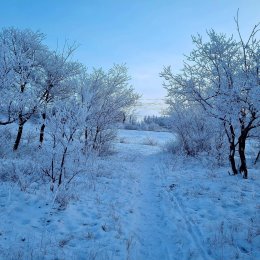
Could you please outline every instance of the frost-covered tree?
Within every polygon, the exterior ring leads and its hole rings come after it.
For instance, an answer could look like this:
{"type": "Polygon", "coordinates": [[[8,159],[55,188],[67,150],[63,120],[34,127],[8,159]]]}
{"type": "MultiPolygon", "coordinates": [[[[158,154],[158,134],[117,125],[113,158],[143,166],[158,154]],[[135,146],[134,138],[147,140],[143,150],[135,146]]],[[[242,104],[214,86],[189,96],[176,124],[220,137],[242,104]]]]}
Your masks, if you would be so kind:
{"type": "Polygon", "coordinates": [[[44,145],[43,146],[44,155],[43,157],[42,168],[45,175],[49,177],[51,181],[51,189],[52,191],[55,185],[59,186],[66,180],[67,183],[79,173],[78,169],[80,165],[79,161],[81,157],[79,153],[81,152],[80,139],[84,131],[84,127],[82,123],[83,119],[83,111],[76,98],[72,97],[64,101],[57,101],[54,105],[52,113],[47,118],[47,126],[46,131],[49,137],[49,143],[44,145]]]}
{"type": "Polygon", "coordinates": [[[239,116],[239,123],[240,131],[238,139],[240,161],[241,161],[240,169],[239,169],[241,173],[244,173],[244,177],[247,178],[248,172],[246,162],[245,150],[246,146],[246,142],[251,132],[259,130],[260,124],[260,41],[256,36],[259,30],[260,23],[257,25],[255,25],[247,41],[244,41],[241,35],[238,22],[238,19],[236,19],[237,29],[239,36],[240,41],[239,41],[241,56],[241,64],[239,73],[240,81],[240,94],[239,96],[241,104],[239,116]]]}
{"type": "Polygon", "coordinates": [[[114,132],[116,124],[122,121],[123,117],[129,108],[135,104],[138,98],[129,82],[129,77],[127,73],[127,68],[123,65],[116,65],[107,72],[106,72],[101,69],[96,69],[90,74],[85,73],[80,80],[80,92],[79,96],[84,110],[85,110],[85,118],[84,122],[85,126],[85,143],[87,149],[93,149],[102,152],[104,148],[115,136],[114,132]]]}
{"type": "Polygon", "coordinates": [[[48,52],[42,64],[44,72],[44,75],[41,82],[42,94],[41,92],[39,111],[41,114],[42,122],[40,130],[40,137],[39,139],[41,145],[44,138],[44,133],[46,122],[48,108],[52,105],[55,100],[65,99],[75,94],[77,87],[76,77],[81,73],[81,69],[82,65],[80,63],[71,61],[70,58],[76,48],[75,44],[64,48],[62,52],[60,53],[56,51],[52,52],[48,52]]]}
{"type": "Polygon", "coordinates": [[[260,84],[259,63],[260,43],[256,36],[259,26],[255,26],[246,43],[240,35],[240,40],[236,40],[223,34],[218,34],[213,30],[207,31],[208,39],[205,43],[200,35],[191,37],[196,48],[188,55],[181,73],[174,75],[170,67],[166,67],[161,74],[165,81],[164,85],[168,92],[168,101],[172,106],[176,101],[186,103],[193,102],[199,104],[204,110],[208,116],[219,120],[222,122],[230,148],[229,158],[234,175],[238,173],[235,161],[235,156],[236,146],[239,145],[240,165],[240,171],[247,179],[247,170],[245,152],[245,144],[251,130],[259,126],[260,111],[259,104],[259,92],[260,84]]]}
{"type": "Polygon", "coordinates": [[[5,125],[13,123],[15,120],[15,114],[13,110],[12,112],[11,106],[12,108],[12,104],[10,99],[6,100],[9,94],[9,87],[12,83],[12,79],[14,76],[14,72],[12,69],[11,62],[10,53],[8,50],[8,46],[6,45],[3,37],[1,37],[0,44],[0,94],[1,94],[0,98],[1,102],[0,103],[0,125],[5,125]]]}
{"type": "Polygon", "coordinates": [[[122,122],[132,108],[138,98],[129,82],[128,72],[124,65],[116,65],[106,72],[101,69],[95,69],[90,74],[81,63],[73,61],[72,55],[76,48],[75,45],[65,45],[61,51],[53,51],[43,44],[44,35],[39,32],[10,28],[0,31],[0,153],[1,161],[5,162],[2,168],[1,181],[13,181],[19,184],[23,190],[33,184],[42,185],[46,183],[50,185],[50,189],[62,198],[62,193],[67,192],[68,185],[77,178],[79,174],[86,173],[86,166],[92,156],[107,151],[115,136],[118,122],[122,122]],[[14,158],[11,153],[13,138],[15,141],[13,147],[14,151],[20,148],[14,158]],[[23,146],[19,146],[23,136],[23,146]],[[25,132],[24,125],[28,126],[25,132]],[[18,127],[17,132],[13,132],[18,127]]]}
{"type": "Polygon", "coordinates": [[[0,92],[1,96],[0,109],[0,125],[4,125],[16,122],[18,123],[18,131],[13,149],[17,150],[22,136],[24,124],[30,119],[32,115],[39,113],[42,119],[40,131],[40,143],[42,143],[44,138],[44,132],[48,110],[54,101],[67,98],[74,95],[77,88],[76,76],[80,74],[82,65],[80,63],[71,61],[70,58],[76,47],[75,45],[65,45],[62,52],[54,51],[50,51],[43,43],[44,35],[39,32],[34,32],[30,30],[20,30],[13,28],[9,28],[1,30],[0,37],[0,81],[1,85],[0,92]]]}
{"type": "Polygon", "coordinates": [[[24,125],[31,117],[36,112],[41,91],[39,83],[43,75],[42,61],[45,57],[46,47],[42,42],[44,38],[43,34],[26,29],[27,30],[20,30],[13,28],[6,29],[3,29],[0,33],[0,40],[1,54],[0,58],[1,78],[1,83],[4,82],[0,89],[1,99],[1,114],[5,119],[0,121],[3,123],[10,123],[16,121],[18,124],[18,130],[13,149],[17,151],[22,135],[24,125]]]}

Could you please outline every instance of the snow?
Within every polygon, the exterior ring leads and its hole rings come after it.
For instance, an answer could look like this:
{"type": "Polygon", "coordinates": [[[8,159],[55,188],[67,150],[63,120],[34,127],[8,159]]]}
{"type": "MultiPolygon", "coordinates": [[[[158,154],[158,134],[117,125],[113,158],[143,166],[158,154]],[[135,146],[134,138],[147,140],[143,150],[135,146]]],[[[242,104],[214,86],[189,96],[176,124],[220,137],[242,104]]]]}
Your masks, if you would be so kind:
{"type": "Polygon", "coordinates": [[[106,157],[102,157],[86,165],[88,175],[82,176],[66,190],[53,194],[46,185],[32,185],[23,192],[17,184],[6,182],[0,183],[0,259],[73,259],[120,260],[124,259],[133,260],[184,260],[260,259],[260,177],[256,168],[249,168],[249,179],[245,180],[240,176],[228,176],[228,167],[216,168],[207,157],[194,159],[165,154],[162,147],[169,140],[174,140],[174,135],[164,132],[157,132],[120,130],[119,135],[114,145],[114,153],[106,157]]]}
{"type": "MultiPolygon", "coordinates": [[[[119,133],[119,135],[117,139],[120,143],[126,143],[130,145],[128,146],[133,146],[133,150],[138,148],[135,146],[143,147],[143,145],[149,145],[162,146],[169,141],[169,140],[174,139],[174,135],[170,134],[168,133],[170,132],[160,132],[148,131],[130,130],[132,131],[121,129],[119,133]]],[[[147,149],[150,150],[152,149],[147,149]]]]}

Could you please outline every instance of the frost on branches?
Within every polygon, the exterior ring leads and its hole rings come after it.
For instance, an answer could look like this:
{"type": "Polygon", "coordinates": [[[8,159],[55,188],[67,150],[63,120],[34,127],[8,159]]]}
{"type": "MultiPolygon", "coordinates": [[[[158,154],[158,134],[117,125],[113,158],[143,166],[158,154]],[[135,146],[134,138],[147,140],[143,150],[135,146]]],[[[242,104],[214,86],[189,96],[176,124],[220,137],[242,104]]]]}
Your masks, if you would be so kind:
{"type": "Polygon", "coordinates": [[[19,158],[34,155],[35,163],[42,173],[51,183],[51,190],[65,183],[69,183],[78,173],[82,172],[81,166],[86,167],[84,159],[93,153],[107,152],[115,135],[115,127],[123,118],[136,102],[138,98],[133,89],[129,84],[129,78],[126,65],[114,65],[107,73],[101,69],[94,69],[93,72],[88,72],[84,65],[71,59],[73,53],[77,49],[75,45],[65,44],[62,51],[49,49],[43,42],[45,37],[42,33],[29,30],[20,30],[13,28],[7,28],[0,31],[0,131],[2,137],[0,141],[0,160],[13,154],[19,158]],[[11,146],[13,151],[8,150],[11,146]]]}
{"type": "Polygon", "coordinates": [[[128,83],[130,78],[127,74],[127,70],[125,66],[120,65],[116,65],[106,73],[101,69],[95,69],[91,74],[85,73],[80,80],[80,86],[79,95],[84,113],[84,130],[85,150],[95,150],[101,153],[107,149],[107,145],[114,139],[115,133],[115,127],[117,123],[122,122],[126,113],[128,108],[132,107],[136,102],[138,98],[138,95],[134,93],[133,88],[128,83]]]}
{"type": "Polygon", "coordinates": [[[193,43],[195,47],[193,51],[188,55],[181,73],[175,74],[172,72],[171,67],[165,67],[163,71],[160,75],[164,78],[164,86],[168,92],[168,102],[173,109],[176,110],[176,105],[181,104],[192,109],[198,105],[202,108],[205,122],[213,119],[219,121],[224,129],[227,142],[229,146],[229,159],[233,173],[236,174],[240,171],[246,179],[248,175],[245,150],[249,137],[256,134],[259,130],[260,104],[260,42],[257,38],[257,33],[259,30],[259,25],[255,26],[246,42],[241,36],[237,18],[236,20],[238,36],[238,41],[233,36],[229,37],[226,35],[216,33],[213,29],[207,32],[208,40],[204,41],[200,35],[192,37],[193,43]],[[239,153],[240,163],[239,170],[236,164],[235,157],[237,148],[239,153]]]}

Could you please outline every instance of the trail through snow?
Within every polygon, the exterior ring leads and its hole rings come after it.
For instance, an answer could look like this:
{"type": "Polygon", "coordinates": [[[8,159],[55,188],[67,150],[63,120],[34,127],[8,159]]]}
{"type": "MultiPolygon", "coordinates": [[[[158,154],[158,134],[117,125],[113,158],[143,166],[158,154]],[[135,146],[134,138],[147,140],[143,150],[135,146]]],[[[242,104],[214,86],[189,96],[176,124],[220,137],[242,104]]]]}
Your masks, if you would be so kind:
{"type": "Polygon", "coordinates": [[[173,259],[170,257],[171,247],[172,230],[167,225],[168,218],[162,208],[161,201],[161,196],[160,189],[161,187],[158,176],[156,176],[155,167],[155,163],[158,161],[156,155],[140,156],[136,162],[136,173],[139,179],[138,183],[140,192],[136,199],[138,207],[136,214],[135,232],[137,233],[138,241],[136,249],[136,259],[173,259]]]}
{"type": "Polygon", "coordinates": [[[132,227],[135,237],[130,259],[147,260],[145,259],[153,260],[190,259],[188,258],[206,260],[211,259],[209,255],[205,250],[203,244],[202,237],[198,228],[194,228],[193,224],[186,215],[182,205],[177,197],[173,195],[169,196],[167,190],[169,188],[164,185],[165,173],[165,168],[160,147],[156,146],[143,145],[139,143],[139,145],[127,145],[128,149],[121,149],[120,154],[125,152],[125,156],[132,157],[132,164],[128,164],[132,169],[132,174],[136,180],[133,195],[135,201],[136,209],[132,217],[133,224],[132,227]]]}

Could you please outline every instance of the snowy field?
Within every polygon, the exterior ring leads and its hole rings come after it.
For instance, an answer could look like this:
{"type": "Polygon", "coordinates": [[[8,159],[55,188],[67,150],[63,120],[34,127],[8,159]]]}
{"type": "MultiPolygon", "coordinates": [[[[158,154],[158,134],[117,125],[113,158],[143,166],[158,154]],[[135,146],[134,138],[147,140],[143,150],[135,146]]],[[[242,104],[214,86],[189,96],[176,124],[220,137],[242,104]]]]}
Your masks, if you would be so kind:
{"type": "Polygon", "coordinates": [[[234,259],[255,260],[260,259],[260,178],[259,169],[249,168],[249,177],[246,181],[239,175],[235,177],[228,175],[228,168],[215,168],[209,159],[202,158],[197,160],[169,155],[162,152],[164,143],[175,138],[169,133],[161,132],[135,131],[121,130],[114,146],[114,152],[109,156],[93,161],[86,165],[88,172],[87,178],[80,178],[65,192],[53,194],[46,186],[38,187],[31,185],[21,192],[21,186],[7,182],[0,183],[0,260],[28,260],[32,259],[61,260],[82,260],[213,260],[230,260],[234,259]]]}

